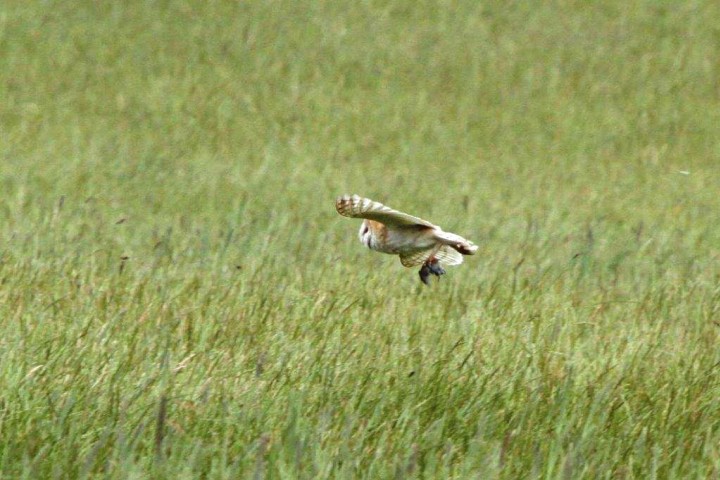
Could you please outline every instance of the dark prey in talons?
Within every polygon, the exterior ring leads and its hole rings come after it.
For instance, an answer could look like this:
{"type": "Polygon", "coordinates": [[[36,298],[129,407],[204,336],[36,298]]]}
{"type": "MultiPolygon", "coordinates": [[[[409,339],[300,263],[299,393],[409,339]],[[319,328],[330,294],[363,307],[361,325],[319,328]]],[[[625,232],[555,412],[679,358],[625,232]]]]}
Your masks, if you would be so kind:
{"type": "Polygon", "coordinates": [[[432,258],[425,262],[422,266],[419,272],[420,279],[424,284],[429,285],[429,278],[431,274],[439,277],[447,272],[443,269],[440,265],[437,259],[432,258]]]}

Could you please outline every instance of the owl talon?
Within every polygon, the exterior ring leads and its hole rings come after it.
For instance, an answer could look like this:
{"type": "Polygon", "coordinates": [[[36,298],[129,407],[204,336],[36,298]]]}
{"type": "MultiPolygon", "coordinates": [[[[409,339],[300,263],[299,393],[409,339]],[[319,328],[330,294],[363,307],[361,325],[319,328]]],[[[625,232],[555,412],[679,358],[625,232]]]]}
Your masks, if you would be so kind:
{"type": "Polygon", "coordinates": [[[439,277],[447,272],[444,270],[436,259],[432,259],[432,260],[425,262],[422,266],[419,272],[420,279],[424,284],[429,285],[429,278],[431,274],[439,277]]]}

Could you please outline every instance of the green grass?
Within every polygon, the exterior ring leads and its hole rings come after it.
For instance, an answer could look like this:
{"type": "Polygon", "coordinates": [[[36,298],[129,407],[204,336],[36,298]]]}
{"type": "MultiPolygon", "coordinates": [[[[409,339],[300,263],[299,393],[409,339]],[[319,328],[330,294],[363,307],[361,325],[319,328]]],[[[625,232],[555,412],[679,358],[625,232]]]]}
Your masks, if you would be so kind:
{"type": "Polygon", "coordinates": [[[720,470],[720,223],[720,80],[720,7],[712,1],[488,2],[460,1],[269,2],[199,1],[62,2],[8,1],[0,10],[0,478],[709,478],[720,470]],[[357,240],[358,224],[334,213],[334,197],[345,192],[362,194],[438,223],[477,242],[481,251],[427,289],[393,257],[368,252],[357,240]]]}

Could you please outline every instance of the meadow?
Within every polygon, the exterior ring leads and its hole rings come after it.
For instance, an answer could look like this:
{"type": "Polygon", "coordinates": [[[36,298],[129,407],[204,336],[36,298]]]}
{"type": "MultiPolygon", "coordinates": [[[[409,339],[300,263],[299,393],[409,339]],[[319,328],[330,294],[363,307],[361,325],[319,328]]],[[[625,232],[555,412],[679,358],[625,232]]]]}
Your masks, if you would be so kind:
{"type": "Polygon", "coordinates": [[[0,478],[260,478],[703,479],[720,475],[720,26],[720,4],[711,1],[479,2],[469,0],[257,1],[212,0],[75,2],[10,0],[0,3],[0,478]],[[427,288],[395,258],[369,251],[356,239],[359,222],[336,215],[334,198],[354,192],[435,222],[476,242],[480,252],[427,288]]]}

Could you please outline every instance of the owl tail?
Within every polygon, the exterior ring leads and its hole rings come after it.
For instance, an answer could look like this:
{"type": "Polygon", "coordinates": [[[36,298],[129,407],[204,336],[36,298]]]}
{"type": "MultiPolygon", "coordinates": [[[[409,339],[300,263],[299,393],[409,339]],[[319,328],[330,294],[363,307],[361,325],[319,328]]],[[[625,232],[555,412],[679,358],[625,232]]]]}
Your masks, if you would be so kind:
{"type": "Polygon", "coordinates": [[[458,252],[464,255],[473,255],[478,250],[478,246],[472,242],[458,235],[448,232],[440,231],[435,233],[436,238],[443,244],[453,248],[458,252]]]}

